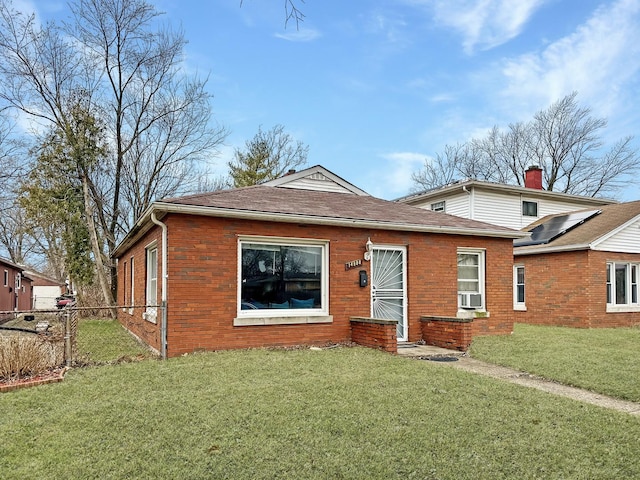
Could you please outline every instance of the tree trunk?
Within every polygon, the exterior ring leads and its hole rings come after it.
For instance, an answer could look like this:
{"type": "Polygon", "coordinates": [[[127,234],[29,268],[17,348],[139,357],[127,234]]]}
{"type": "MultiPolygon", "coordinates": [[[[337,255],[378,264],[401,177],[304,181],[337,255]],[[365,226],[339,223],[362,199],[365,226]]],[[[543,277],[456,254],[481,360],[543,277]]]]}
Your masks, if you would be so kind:
{"type": "Polygon", "coordinates": [[[106,305],[110,307],[110,313],[114,319],[117,315],[114,300],[107,277],[102,256],[102,252],[99,245],[93,214],[93,210],[89,193],[88,184],[86,175],[82,175],[82,179],[84,202],[85,211],[91,243],[92,250],[95,258],[96,272],[103,294],[106,305]]]}

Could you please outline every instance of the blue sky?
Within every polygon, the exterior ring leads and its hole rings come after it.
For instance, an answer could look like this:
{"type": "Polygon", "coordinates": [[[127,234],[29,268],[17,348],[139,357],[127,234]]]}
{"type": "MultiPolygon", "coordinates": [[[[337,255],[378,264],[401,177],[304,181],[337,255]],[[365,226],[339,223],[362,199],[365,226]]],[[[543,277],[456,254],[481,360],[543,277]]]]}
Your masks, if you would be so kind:
{"type": "MultiPolygon", "coordinates": [[[[608,144],[624,136],[639,134],[640,40],[640,0],[379,0],[357,1],[315,0],[297,1],[306,17],[297,30],[294,22],[284,26],[284,0],[244,0],[241,8],[239,0],[156,0],[152,1],[172,25],[182,28],[188,41],[184,69],[208,76],[216,119],[232,131],[213,167],[223,175],[235,149],[254,136],[260,125],[266,130],[277,124],[310,147],[308,165],[320,164],[374,196],[391,199],[407,194],[412,187],[411,174],[447,145],[484,134],[488,128],[531,119],[534,113],[575,90],[580,103],[610,122],[602,137],[608,144]]],[[[65,2],[54,0],[22,0],[18,5],[35,8],[43,19],[66,15],[65,2]]],[[[640,199],[638,185],[621,192],[620,200],[640,199]]],[[[640,137],[633,144],[640,148],[640,137]]]]}

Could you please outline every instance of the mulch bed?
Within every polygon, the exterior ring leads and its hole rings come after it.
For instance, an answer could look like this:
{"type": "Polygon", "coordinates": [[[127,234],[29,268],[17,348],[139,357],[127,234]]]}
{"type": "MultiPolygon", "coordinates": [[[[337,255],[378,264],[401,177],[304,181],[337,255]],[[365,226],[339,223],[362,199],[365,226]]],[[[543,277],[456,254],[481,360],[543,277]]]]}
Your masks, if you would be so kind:
{"type": "Polygon", "coordinates": [[[61,367],[36,375],[17,379],[5,380],[0,380],[0,393],[7,392],[39,385],[61,382],[63,379],[68,367],[61,367]]]}

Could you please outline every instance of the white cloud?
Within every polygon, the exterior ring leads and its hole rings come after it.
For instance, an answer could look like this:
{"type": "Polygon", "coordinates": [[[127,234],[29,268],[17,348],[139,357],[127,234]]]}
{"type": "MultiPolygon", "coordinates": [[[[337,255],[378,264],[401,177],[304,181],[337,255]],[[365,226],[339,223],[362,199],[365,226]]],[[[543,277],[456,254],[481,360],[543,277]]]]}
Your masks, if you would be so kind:
{"type": "Polygon", "coordinates": [[[384,174],[382,174],[379,167],[370,173],[368,180],[373,187],[365,188],[366,191],[372,195],[383,198],[392,199],[405,195],[409,192],[412,186],[411,174],[422,167],[428,156],[424,154],[412,152],[394,152],[380,155],[384,161],[383,168],[384,174]]]}
{"type": "MultiPolygon", "coordinates": [[[[600,115],[608,116],[616,105],[621,106],[627,101],[622,98],[626,93],[623,87],[633,81],[640,71],[640,29],[638,23],[640,16],[640,0],[619,0],[612,5],[597,9],[589,20],[570,35],[550,44],[540,53],[531,53],[506,61],[501,69],[507,84],[503,91],[504,98],[524,106],[545,106],[573,91],[579,91],[579,100],[589,105],[600,115]]],[[[633,104],[638,99],[632,97],[633,104]]]]}
{"type": "Polygon", "coordinates": [[[529,19],[547,0],[406,0],[410,5],[431,8],[436,22],[442,26],[456,30],[463,38],[462,42],[465,53],[471,54],[475,49],[488,50],[503,44],[519,35],[529,19]]]}
{"type": "Polygon", "coordinates": [[[308,42],[313,41],[320,37],[321,37],[321,33],[314,29],[305,28],[301,28],[295,31],[284,33],[277,33],[273,35],[276,37],[285,40],[295,42],[308,42]]]}

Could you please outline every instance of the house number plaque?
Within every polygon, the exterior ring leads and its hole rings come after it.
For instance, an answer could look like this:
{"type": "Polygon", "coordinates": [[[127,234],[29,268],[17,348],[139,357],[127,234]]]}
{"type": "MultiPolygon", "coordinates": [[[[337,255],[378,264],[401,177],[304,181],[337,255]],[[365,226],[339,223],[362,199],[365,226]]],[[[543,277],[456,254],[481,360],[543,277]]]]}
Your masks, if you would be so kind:
{"type": "Polygon", "coordinates": [[[351,269],[359,266],[362,265],[362,259],[358,259],[356,260],[355,260],[345,263],[345,270],[349,270],[351,269]]]}

